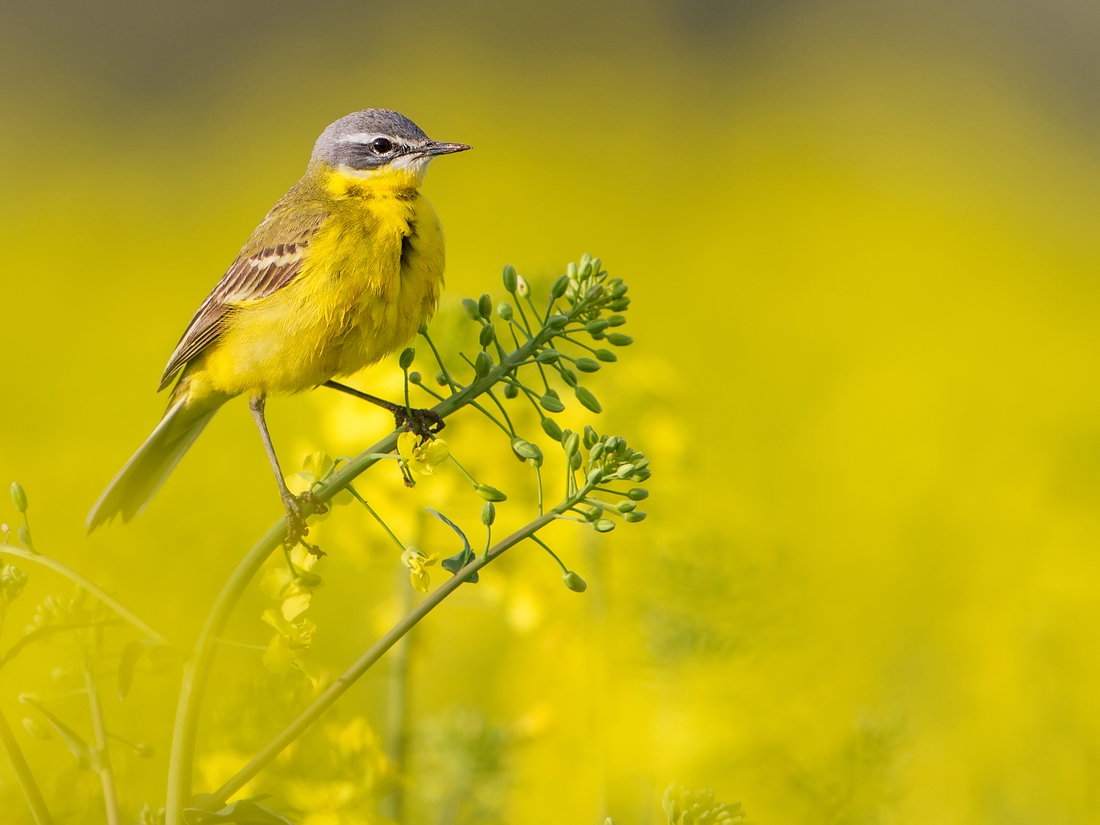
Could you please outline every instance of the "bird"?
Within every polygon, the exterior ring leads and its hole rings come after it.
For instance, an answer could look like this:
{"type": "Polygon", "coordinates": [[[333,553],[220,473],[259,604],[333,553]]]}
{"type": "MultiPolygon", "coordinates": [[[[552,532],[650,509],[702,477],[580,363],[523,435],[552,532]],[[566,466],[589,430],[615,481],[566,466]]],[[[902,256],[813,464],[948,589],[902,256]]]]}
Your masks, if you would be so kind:
{"type": "MultiPolygon", "coordinates": [[[[406,409],[334,381],[351,375],[403,347],[434,314],[444,282],[445,255],[443,231],[435,210],[419,190],[433,158],[469,150],[469,145],[434,141],[410,119],[390,109],[365,109],[336,120],[317,139],[304,174],[271,209],[191,319],[163,371],[158,392],[172,387],[166,411],[157,426],[112,480],[90,510],[85,524],[89,532],[119,515],[125,523],[142,512],[216,412],[233,397],[245,395],[276,478],[287,519],[288,542],[295,542],[308,532],[302,514],[303,499],[288,490],[265,420],[268,394],[291,394],[323,386],[349,393],[393,411],[399,426],[410,417],[406,409]]],[[[443,423],[424,409],[409,423],[420,433],[437,431],[443,423]]]]}

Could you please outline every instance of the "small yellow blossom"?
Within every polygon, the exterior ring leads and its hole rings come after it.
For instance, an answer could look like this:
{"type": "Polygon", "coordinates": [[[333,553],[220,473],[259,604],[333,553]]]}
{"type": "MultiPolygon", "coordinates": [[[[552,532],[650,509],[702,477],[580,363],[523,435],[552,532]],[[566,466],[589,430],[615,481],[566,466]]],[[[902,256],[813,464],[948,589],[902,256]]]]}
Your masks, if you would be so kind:
{"type": "Polygon", "coordinates": [[[430,578],[427,568],[435,564],[440,558],[439,554],[428,555],[415,546],[410,546],[401,556],[402,563],[410,569],[410,580],[412,585],[417,591],[426,592],[430,583],[430,578]]]}
{"type": "Polygon", "coordinates": [[[398,450],[402,464],[418,474],[424,476],[433,475],[435,468],[449,456],[449,448],[445,441],[439,439],[425,440],[411,432],[405,431],[398,436],[398,450]]]}

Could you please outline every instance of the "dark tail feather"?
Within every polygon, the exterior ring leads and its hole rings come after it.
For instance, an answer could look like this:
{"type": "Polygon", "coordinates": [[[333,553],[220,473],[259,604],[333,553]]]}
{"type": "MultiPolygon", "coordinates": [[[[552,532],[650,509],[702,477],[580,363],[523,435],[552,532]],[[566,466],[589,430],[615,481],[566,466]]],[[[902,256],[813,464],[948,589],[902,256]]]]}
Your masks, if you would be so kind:
{"type": "Polygon", "coordinates": [[[86,526],[89,532],[120,514],[125,522],[142,512],[200,433],[228,397],[217,395],[194,401],[184,397],[173,403],[156,428],[110,483],[93,506],[86,520],[86,526]]]}

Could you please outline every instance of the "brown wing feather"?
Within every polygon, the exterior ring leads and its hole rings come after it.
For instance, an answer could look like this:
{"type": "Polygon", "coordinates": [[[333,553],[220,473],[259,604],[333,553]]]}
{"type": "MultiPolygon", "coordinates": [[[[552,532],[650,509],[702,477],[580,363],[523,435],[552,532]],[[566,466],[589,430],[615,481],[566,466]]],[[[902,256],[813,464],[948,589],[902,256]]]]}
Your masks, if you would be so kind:
{"type": "Polygon", "coordinates": [[[165,368],[159,387],[161,391],[170,384],[177,372],[209,346],[222,334],[236,303],[266,297],[291,282],[299,271],[307,253],[309,240],[316,230],[311,229],[301,234],[294,242],[276,244],[249,255],[243,255],[235,261],[194,315],[165,368]]]}

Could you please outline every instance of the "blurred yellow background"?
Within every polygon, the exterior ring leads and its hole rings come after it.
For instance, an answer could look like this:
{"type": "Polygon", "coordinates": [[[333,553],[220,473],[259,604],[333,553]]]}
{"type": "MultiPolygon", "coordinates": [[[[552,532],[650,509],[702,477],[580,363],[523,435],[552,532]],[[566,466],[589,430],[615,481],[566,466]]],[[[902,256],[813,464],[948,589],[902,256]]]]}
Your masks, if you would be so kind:
{"type": "MultiPolygon", "coordinates": [[[[554,547],[591,585],[583,597],[562,588],[555,565],[533,546],[516,549],[413,633],[406,680],[408,760],[399,768],[406,822],[657,823],[661,790],[673,779],[743,803],[755,823],[1096,822],[1100,791],[1100,381],[1100,294],[1100,10],[1087,0],[1014,0],[1005,3],[658,0],[635,4],[393,4],[258,2],[165,5],[11,2],[0,5],[0,220],[3,226],[0,480],[26,486],[38,547],[88,574],[179,644],[190,645],[225,576],[281,509],[264,455],[243,402],[222,411],[143,517],[85,538],[82,521],[95,496],[154,425],[165,403],[155,383],[184,325],[268,207],[301,173],[316,135],[333,119],[369,105],[401,110],[437,139],[470,142],[475,151],[435,164],[426,185],[448,237],[447,317],[463,295],[502,294],[498,272],[507,261],[537,281],[589,250],[631,285],[633,347],[591,383],[607,410],[597,428],[623,435],[653,458],[648,521],[597,540],[579,529],[555,531],[554,547]]],[[[395,550],[362,514],[340,509],[318,528],[327,585],[313,596],[314,663],[331,678],[372,642],[409,593],[395,550]]],[[[300,675],[273,683],[253,650],[222,650],[200,742],[200,781],[221,782],[292,717],[312,688],[300,675]]],[[[160,805],[178,673],[139,676],[125,704],[105,688],[107,720],[119,734],[157,747],[153,760],[115,755],[128,822],[142,802],[160,805]]],[[[385,432],[387,421],[321,390],[268,404],[274,438],[291,472],[310,451],[357,452],[385,432]]],[[[340,789],[319,756],[311,772],[284,759],[285,797],[320,823],[365,822],[393,769],[344,761],[340,789]]],[[[476,535],[478,506],[445,471],[408,495],[381,469],[361,484],[402,532],[433,552],[455,553],[453,535],[415,514],[445,498],[452,516],[476,535]]],[[[313,733],[365,758],[381,749],[392,715],[393,667],[383,661],[313,733]]],[[[102,822],[94,776],[76,771],[63,747],[19,736],[60,823],[102,822]]],[[[0,674],[0,709],[18,721],[20,690],[54,698],[57,712],[87,733],[83,704],[49,671],[73,656],[58,644],[30,650],[0,674]]],[[[520,503],[526,481],[471,413],[447,429],[454,451],[520,503]]],[[[36,602],[69,586],[24,564],[32,582],[9,614],[0,648],[17,639],[36,602]]],[[[266,645],[265,598],[255,587],[230,626],[234,639],[266,645]]],[[[6,762],[0,765],[3,822],[30,822],[6,762]]],[[[356,383],[397,393],[392,361],[356,383]]]]}

